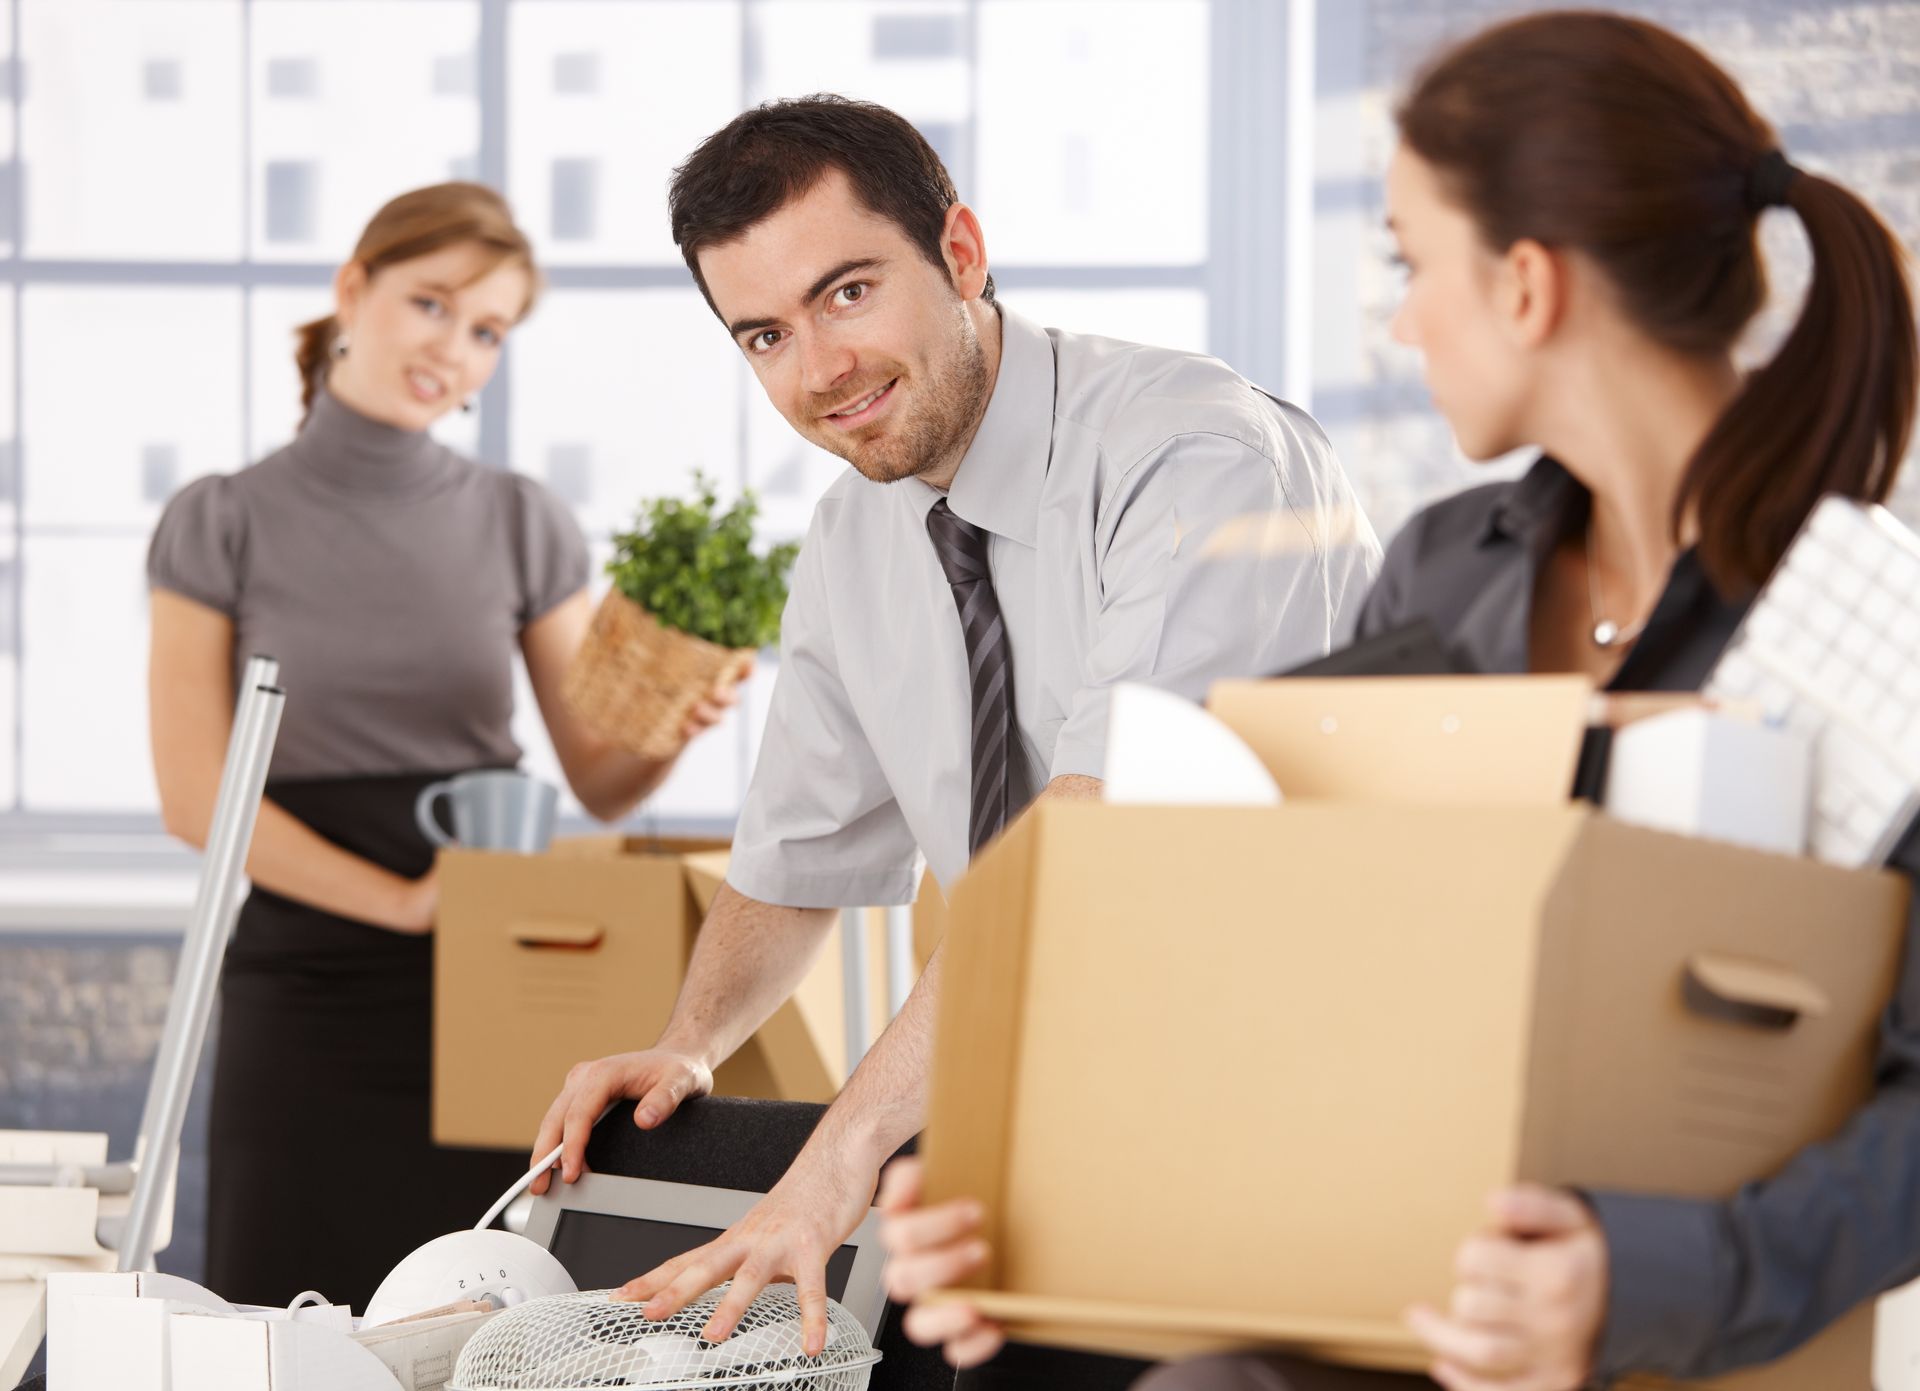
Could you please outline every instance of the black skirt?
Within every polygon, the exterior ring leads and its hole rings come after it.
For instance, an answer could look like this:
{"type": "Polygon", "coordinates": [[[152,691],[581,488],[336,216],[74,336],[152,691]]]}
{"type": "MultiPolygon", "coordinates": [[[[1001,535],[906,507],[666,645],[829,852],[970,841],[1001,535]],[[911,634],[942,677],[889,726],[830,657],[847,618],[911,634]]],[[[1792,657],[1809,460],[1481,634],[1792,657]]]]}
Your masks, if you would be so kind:
{"type": "MultiPolygon", "coordinates": [[[[224,966],[210,1118],[207,1285],[228,1300],[279,1306],[309,1288],[361,1310],[389,1269],[420,1244],[472,1224],[525,1169],[526,1154],[440,1147],[429,1136],[433,937],[393,933],[256,889],[244,905],[224,966]]],[[[406,878],[425,873],[434,853],[413,824],[413,799],[437,774],[273,783],[266,792],[274,802],[329,840],[406,878]]]]}

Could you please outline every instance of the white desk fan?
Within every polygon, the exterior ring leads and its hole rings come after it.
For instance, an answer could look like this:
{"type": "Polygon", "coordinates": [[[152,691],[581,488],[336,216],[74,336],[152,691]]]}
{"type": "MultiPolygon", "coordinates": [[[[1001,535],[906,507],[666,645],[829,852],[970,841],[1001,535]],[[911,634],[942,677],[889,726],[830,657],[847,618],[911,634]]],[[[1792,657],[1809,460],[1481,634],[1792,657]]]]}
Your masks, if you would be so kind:
{"type": "Polygon", "coordinates": [[[613,1386],[669,1391],[673,1388],[718,1388],[724,1391],[866,1391],[872,1367],[881,1360],[857,1317],[830,1299],[827,1344],[818,1358],[803,1353],[801,1315],[794,1285],[770,1286],[752,1302],[730,1339],[709,1344],[699,1337],[728,1288],[717,1286],[668,1319],[649,1321],[638,1303],[612,1301],[606,1289],[539,1299],[495,1315],[465,1346],[446,1391],[569,1391],[573,1388],[613,1386]]]}

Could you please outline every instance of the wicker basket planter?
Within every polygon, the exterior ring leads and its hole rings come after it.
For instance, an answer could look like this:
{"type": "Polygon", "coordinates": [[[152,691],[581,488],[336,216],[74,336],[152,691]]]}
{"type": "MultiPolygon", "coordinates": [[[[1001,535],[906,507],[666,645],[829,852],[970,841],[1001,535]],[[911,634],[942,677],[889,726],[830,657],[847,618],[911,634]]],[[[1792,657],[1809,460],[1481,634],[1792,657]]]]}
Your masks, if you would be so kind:
{"type": "Polygon", "coordinates": [[[589,632],[566,675],[562,691],[570,708],[598,734],[643,757],[661,759],[676,755],[684,744],[683,731],[692,709],[725,678],[741,679],[752,665],[753,651],[725,647],[662,625],[644,608],[613,588],[597,610],[589,632]]]}

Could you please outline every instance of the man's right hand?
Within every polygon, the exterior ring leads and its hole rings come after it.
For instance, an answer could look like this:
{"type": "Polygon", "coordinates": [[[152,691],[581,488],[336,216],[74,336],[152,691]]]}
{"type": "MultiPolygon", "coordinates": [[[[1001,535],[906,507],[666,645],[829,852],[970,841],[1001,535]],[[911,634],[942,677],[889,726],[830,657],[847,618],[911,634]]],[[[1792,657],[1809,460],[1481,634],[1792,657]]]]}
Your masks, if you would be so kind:
{"type": "MultiPolygon", "coordinates": [[[[621,1054],[575,1065],[569,1070],[564,1088],[549,1107],[533,1147],[530,1163],[537,1166],[556,1145],[563,1145],[559,1168],[564,1182],[575,1182],[585,1170],[584,1153],[593,1125],[610,1105],[625,1098],[637,1100],[633,1121],[640,1129],[651,1129],[666,1120],[688,1097],[707,1095],[714,1084],[710,1068],[700,1058],[660,1046],[650,1050],[621,1054]]],[[[529,1188],[536,1197],[548,1190],[551,1173],[542,1173],[529,1188]]]]}

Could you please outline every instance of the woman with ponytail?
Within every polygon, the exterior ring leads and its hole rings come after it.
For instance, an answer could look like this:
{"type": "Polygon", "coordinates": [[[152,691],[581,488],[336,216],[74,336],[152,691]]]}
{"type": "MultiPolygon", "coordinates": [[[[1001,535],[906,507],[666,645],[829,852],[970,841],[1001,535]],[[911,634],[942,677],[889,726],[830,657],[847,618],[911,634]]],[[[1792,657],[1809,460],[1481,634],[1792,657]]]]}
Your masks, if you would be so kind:
{"type": "MultiPolygon", "coordinates": [[[[1417,82],[1398,115],[1401,141],[1387,176],[1389,219],[1408,273],[1394,336],[1421,353],[1433,398],[1471,459],[1532,447],[1541,455],[1522,479],[1472,489],[1416,515],[1392,545],[1360,623],[1363,637],[1426,618],[1471,668],[1488,672],[1583,672],[1612,691],[1697,691],[1818,497],[1886,498],[1908,443],[1917,392],[1914,308],[1899,244],[1869,208],[1835,182],[1795,167],[1732,80],[1696,48],[1652,24],[1619,15],[1560,11],[1504,23],[1444,54],[1417,82]],[[1770,363],[1743,376],[1732,349],[1766,298],[1756,224],[1770,207],[1792,211],[1811,246],[1812,281],[1798,321],[1770,363]]],[[[1462,1243],[1450,1304],[1407,1316],[1432,1355],[1431,1377],[1450,1391],[1568,1391],[1633,1370],[1696,1378],[1779,1358],[1878,1293],[1920,1276],[1920,893],[1903,976],[1883,1033],[1878,1092],[1842,1132],[1724,1202],[1528,1188],[1491,1195],[1488,1229],[1462,1243]]],[[[985,1259],[965,1204],[915,1211],[916,1172],[896,1165],[882,1191],[897,1299],[961,1280],[985,1259]]],[[[1149,1373],[1141,1391],[1338,1391],[1431,1385],[1428,1379],[1320,1366],[1289,1357],[1207,1358],[1149,1373]]],[[[999,1332],[965,1303],[943,1301],[910,1310],[907,1331],[965,1363],[993,1355],[999,1332]]],[[[1920,872],[1920,830],[1895,852],[1900,871],[1920,872]]]]}
{"type": "MultiPolygon", "coordinates": [[[[241,669],[254,651],[277,657],[289,695],[246,872],[253,883],[225,963],[212,1103],[207,1283],[226,1298],[281,1305],[307,1287],[360,1307],[395,1260],[420,1242],[468,1224],[523,1167],[518,1155],[441,1149],[430,1142],[428,1105],[432,931],[438,899],[432,849],[413,823],[414,797],[432,780],[473,769],[513,767],[513,658],[521,656],[566,777],[584,807],[606,820],[622,816],[663,779],[673,760],[644,760],[598,740],[573,719],[559,693],[562,676],[591,621],[587,548],[567,507],[532,479],[462,459],[426,433],[449,410],[469,407],[495,370],[506,337],[531,309],[539,283],[529,244],[498,194],[478,184],[448,183],[406,193],[379,209],[335,280],[336,309],[296,333],[304,418],[294,442],[248,469],[194,481],[169,503],[150,546],[152,749],[166,826],[199,846],[211,820],[241,669]]],[[[719,691],[697,711],[687,735],[718,720],[733,694],[719,691]]]]}

